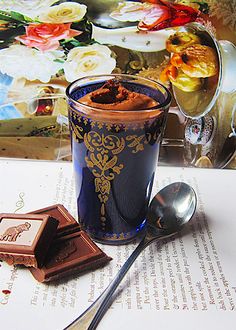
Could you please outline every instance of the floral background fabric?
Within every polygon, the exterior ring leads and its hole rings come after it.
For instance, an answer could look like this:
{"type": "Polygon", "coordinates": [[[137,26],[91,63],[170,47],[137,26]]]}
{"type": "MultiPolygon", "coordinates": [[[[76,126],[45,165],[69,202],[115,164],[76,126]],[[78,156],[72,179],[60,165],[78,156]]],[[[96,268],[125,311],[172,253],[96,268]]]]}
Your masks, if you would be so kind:
{"type": "MultiPolygon", "coordinates": [[[[205,1],[183,0],[168,1],[164,0],[130,1],[107,0],[93,1],[19,0],[0,0],[0,134],[2,138],[0,144],[1,156],[7,156],[11,147],[11,156],[16,154],[15,142],[20,138],[21,147],[24,143],[29,144],[29,138],[34,149],[40,151],[24,156],[31,158],[49,158],[48,154],[41,153],[39,144],[46,141],[46,146],[53,154],[52,158],[63,150],[62,154],[69,155],[68,132],[66,128],[67,122],[67,114],[65,96],[65,88],[71,82],[84,76],[108,73],[128,73],[159,80],[161,72],[169,60],[169,55],[165,48],[166,39],[175,32],[176,27],[195,21],[201,23],[218,39],[226,39],[236,44],[235,1],[225,1],[209,0],[205,1]],[[37,147],[33,144],[37,141],[37,147]]],[[[218,128],[214,150],[197,150],[197,159],[203,157],[208,158],[210,166],[214,166],[213,161],[218,147],[228,133],[230,126],[231,107],[235,101],[234,93],[229,95],[221,95],[213,112],[218,121],[218,128]],[[220,112],[218,107],[228,109],[226,115],[220,112]]],[[[181,160],[183,164],[191,165],[193,157],[188,153],[192,146],[186,149],[183,120],[174,118],[167,128],[167,135],[173,133],[183,140],[185,154],[181,160]]],[[[171,84],[167,83],[167,87],[171,89],[171,84]]],[[[175,148],[169,152],[175,154],[175,148]]]]}
{"type": "MultiPolygon", "coordinates": [[[[82,3],[71,1],[59,2],[55,0],[35,0],[8,1],[0,0],[0,21],[1,25],[0,34],[0,71],[14,78],[25,78],[31,81],[37,79],[45,83],[50,81],[51,77],[64,74],[65,79],[70,82],[86,74],[110,73],[115,69],[118,55],[110,50],[109,45],[115,45],[146,52],[149,38],[159,39],[164,37],[160,34],[143,36],[148,40],[137,48],[135,47],[143,37],[141,32],[139,38],[135,38],[136,32],[149,31],[155,31],[170,27],[178,26],[196,20],[199,10],[199,22],[205,20],[204,25],[211,25],[210,16],[222,19],[224,25],[233,30],[235,29],[235,19],[233,13],[235,9],[232,1],[215,1],[203,2],[187,1],[164,2],[172,3],[176,6],[184,5],[188,9],[185,13],[177,6],[172,18],[167,17],[169,8],[162,3],[157,7],[158,1],[139,2],[129,1],[120,2],[115,1],[109,16],[115,20],[128,23],[133,22],[133,29],[113,30],[96,29],[89,19],[89,1],[84,1],[88,6],[82,3]],[[129,45],[125,45],[125,38],[130,34],[129,45]],[[150,22],[156,25],[152,30],[150,22]]],[[[161,44],[151,49],[157,52],[163,50],[161,44]]],[[[102,2],[97,1],[98,8],[102,2]]],[[[212,25],[210,30],[215,31],[212,25]]]]}
{"type": "Polygon", "coordinates": [[[91,25],[85,17],[87,9],[85,5],[74,2],[67,2],[52,6],[56,1],[28,1],[32,6],[24,7],[25,1],[20,1],[15,4],[7,2],[0,7],[6,9],[0,12],[0,17],[2,20],[2,29],[1,33],[2,39],[0,54],[1,61],[0,68],[1,72],[17,78],[25,78],[29,80],[39,80],[44,83],[50,81],[51,77],[62,72],[65,76],[67,81],[71,81],[80,77],[90,71],[94,73],[99,73],[103,71],[101,64],[105,62],[108,67],[107,71],[111,72],[115,66],[115,60],[111,58],[111,52],[108,47],[97,44],[94,46],[87,46],[91,41],[91,25]],[[72,76],[73,69],[77,73],[72,76]],[[76,37],[82,35],[82,39],[76,37]],[[30,66],[31,70],[27,70],[30,66]]]}

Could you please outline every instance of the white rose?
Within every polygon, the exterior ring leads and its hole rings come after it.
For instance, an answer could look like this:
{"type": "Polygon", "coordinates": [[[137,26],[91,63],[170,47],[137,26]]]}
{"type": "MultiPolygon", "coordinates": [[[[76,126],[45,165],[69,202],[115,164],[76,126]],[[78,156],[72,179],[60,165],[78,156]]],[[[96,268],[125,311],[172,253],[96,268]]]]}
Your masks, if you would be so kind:
{"type": "Polygon", "coordinates": [[[16,11],[21,13],[32,18],[35,18],[38,14],[58,1],[59,0],[0,0],[0,8],[1,10],[10,11],[16,11]]]}
{"type": "Polygon", "coordinates": [[[31,81],[35,80],[39,80],[43,82],[47,82],[50,81],[51,77],[57,73],[61,69],[63,64],[56,61],[55,60],[63,57],[64,53],[60,51],[54,51],[42,52],[33,48],[29,48],[23,45],[11,45],[11,47],[0,50],[0,71],[9,75],[15,78],[25,78],[31,81]]]}
{"type": "Polygon", "coordinates": [[[80,4],[73,2],[70,2],[66,3],[61,3],[60,5],[56,5],[47,9],[42,13],[40,14],[38,18],[41,22],[48,23],[67,23],[76,21],[80,21],[84,16],[85,15],[87,10],[87,6],[86,5],[80,4]]]}
{"type": "Polygon", "coordinates": [[[67,59],[64,64],[64,69],[66,80],[71,82],[77,79],[85,76],[89,76],[99,74],[107,74],[112,72],[116,65],[115,59],[111,57],[111,50],[107,46],[96,44],[91,45],[87,46],[73,48],[68,54],[67,59]]]}

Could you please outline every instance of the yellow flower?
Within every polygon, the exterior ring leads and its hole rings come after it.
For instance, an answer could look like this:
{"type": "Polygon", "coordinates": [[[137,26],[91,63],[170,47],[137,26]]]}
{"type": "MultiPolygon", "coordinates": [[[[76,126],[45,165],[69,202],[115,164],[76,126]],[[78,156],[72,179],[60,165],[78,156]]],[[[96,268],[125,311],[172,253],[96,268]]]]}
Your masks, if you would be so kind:
{"type": "Polygon", "coordinates": [[[80,4],[73,2],[65,2],[67,3],[62,3],[58,5],[53,6],[49,8],[39,15],[38,19],[42,22],[47,23],[67,23],[72,22],[79,21],[83,18],[86,13],[87,9],[87,5],[80,4]]]}
{"type": "Polygon", "coordinates": [[[106,45],[93,44],[93,45],[77,47],[74,48],[69,51],[66,62],[64,63],[64,67],[65,76],[67,81],[73,81],[84,76],[99,74],[107,74],[112,72],[116,65],[116,60],[111,57],[111,51],[106,45]]]}

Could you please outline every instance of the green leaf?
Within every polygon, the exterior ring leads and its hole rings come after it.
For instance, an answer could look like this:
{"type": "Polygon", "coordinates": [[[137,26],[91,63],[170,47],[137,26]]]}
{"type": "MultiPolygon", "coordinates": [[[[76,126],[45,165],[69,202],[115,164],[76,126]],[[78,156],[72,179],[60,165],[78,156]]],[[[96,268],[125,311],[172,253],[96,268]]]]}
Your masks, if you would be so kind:
{"type": "Polygon", "coordinates": [[[13,19],[20,22],[25,23],[33,22],[33,20],[29,17],[22,14],[18,12],[12,11],[10,11],[10,14],[13,19]]]}
{"type": "Polygon", "coordinates": [[[9,13],[5,11],[0,10],[0,20],[8,21],[9,22],[10,21],[11,23],[12,19],[10,13],[9,13]]]}
{"type": "Polygon", "coordinates": [[[7,11],[0,10],[0,20],[4,20],[4,21],[16,23],[21,24],[26,24],[32,22],[34,21],[31,18],[24,15],[18,12],[12,11],[9,12],[7,11]]]}
{"type": "Polygon", "coordinates": [[[95,41],[91,38],[92,34],[92,25],[85,16],[81,21],[72,23],[71,28],[82,32],[81,34],[70,39],[61,40],[60,43],[66,53],[68,53],[71,48],[82,46],[86,46],[94,43],[95,41]]]}
{"type": "Polygon", "coordinates": [[[85,42],[87,43],[91,40],[92,32],[92,26],[91,21],[90,23],[86,17],[84,17],[81,21],[77,22],[73,22],[71,26],[71,28],[76,30],[84,32],[80,35],[74,38],[81,42],[85,42]]]}
{"type": "Polygon", "coordinates": [[[206,2],[202,2],[201,2],[196,1],[192,3],[195,3],[199,5],[199,10],[204,14],[208,14],[209,12],[209,6],[206,2]]]}
{"type": "Polygon", "coordinates": [[[76,47],[81,46],[81,42],[80,42],[75,39],[69,41],[70,43],[71,44],[76,47]]]}
{"type": "Polygon", "coordinates": [[[54,59],[53,62],[62,63],[66,62],[62,59],[54,59]]]}
{"type": "MultiPolygon", "coordinates": [[[[0,49],[5,48],[14,43],[15,39],[15,37],[21,35],[25,33],[25,29],[23,25],[19,24],[15,25],[17,26],[14,25],[7,28],[3,30],[0,30],[0,49]]],[[[11,22],[10,24],[12,24],[11,22]]]]}
{"type": "Polygon", "coordinates": [[[60,69],[57,73],[57,76],[61,76],[64,75],[64,69],[60,69]]]}

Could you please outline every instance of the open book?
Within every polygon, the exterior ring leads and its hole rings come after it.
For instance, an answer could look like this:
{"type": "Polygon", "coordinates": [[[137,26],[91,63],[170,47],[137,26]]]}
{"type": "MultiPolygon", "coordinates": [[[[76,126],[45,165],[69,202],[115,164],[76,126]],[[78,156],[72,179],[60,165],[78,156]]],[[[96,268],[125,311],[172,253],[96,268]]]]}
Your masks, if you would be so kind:
{"type": "MultiPolygon", "coordinates": [[[[115,295],[113,303],[100,323],[97,329],[106,330],[130,329],[163,330],[197,330],[201,329],[228,330],[235,329],[236,319],[236,248],[235,240],[236,228],[235,200],[236,192],[236,170],[220,170],[162,167],[158,167],[153,190],[153,194],[169,183],[176,181],[185,181],[195,188],[198,198],[197,212],[187,227],[177,236],[168,240],[159,249],[157,243],[153,243],[141,254],[124,279],[115,295]]],[[[25,267],[10,266],[0,261],[0,328],[11,330],[61,330],[86,309],[102,292],[131,253],[137,244],[136,243],[120,246],[99,245],[113,260],[103,268],[55,283],[39,284],[25,267]]],[[[0,212],[24,213],[58,203],[63,204],[76,218],[76,206],[72,163],[13,160],[1,159],[0,164],[1,181],[0,200],[0,212]]]]}

